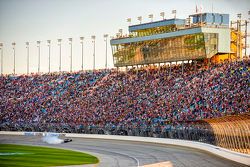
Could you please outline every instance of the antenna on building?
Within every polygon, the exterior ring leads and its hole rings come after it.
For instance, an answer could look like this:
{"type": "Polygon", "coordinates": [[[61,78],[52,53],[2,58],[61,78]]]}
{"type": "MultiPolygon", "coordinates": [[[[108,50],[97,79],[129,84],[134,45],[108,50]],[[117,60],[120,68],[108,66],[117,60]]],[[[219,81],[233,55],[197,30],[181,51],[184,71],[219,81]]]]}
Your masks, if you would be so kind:
{"type": "Polygon", "coordinates": [[[200,5],[200,13],[204,12],[203,11],[203,7],[204,6],[200,5]]]}

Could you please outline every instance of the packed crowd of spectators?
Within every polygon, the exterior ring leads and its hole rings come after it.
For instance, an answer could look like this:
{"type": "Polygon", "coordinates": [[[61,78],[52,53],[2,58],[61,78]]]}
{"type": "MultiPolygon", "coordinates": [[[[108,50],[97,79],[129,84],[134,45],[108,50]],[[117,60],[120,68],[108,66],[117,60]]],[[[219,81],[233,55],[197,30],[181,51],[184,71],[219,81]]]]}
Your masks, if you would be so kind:
{"type": "Polygon", "coordinates": [[[220,117],[225,115],[238,114],[249,112],[249,93],[250,89],[249,84],[250,75],[249,60],[205,66],[200,64],[196,66],[192,63],[184,65],[183,74],[181,65],[172,65],[171,70],[169,66],[153,67],[142,68],[138,70],[132,68],[126,72],[111,70],[100,70],[89,72],[38,74],[15,76],[0,76],[0,128],[13,127],[17,128],[27,126],[34,128],[40,127],[44,130],[49,127],[68,127],[80,129],[84,127],[124,127],[132,129],[138,127],[146,129],[147,127],[165,129],[173,128],[172,125],[181,126],[185,124],[199,120],[220,117]]]}

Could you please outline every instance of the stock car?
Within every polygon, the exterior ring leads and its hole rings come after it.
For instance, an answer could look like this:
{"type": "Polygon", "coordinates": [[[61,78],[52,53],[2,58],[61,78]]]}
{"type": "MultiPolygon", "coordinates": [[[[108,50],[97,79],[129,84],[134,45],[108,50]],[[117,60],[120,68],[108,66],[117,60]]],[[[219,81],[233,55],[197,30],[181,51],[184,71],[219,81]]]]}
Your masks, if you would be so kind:
{"type": "Polygon", "coordinates": [[[64,143],[72,142],[72,139],[70,139],[66,138],[65,140],[64,138],[64,143]]]}

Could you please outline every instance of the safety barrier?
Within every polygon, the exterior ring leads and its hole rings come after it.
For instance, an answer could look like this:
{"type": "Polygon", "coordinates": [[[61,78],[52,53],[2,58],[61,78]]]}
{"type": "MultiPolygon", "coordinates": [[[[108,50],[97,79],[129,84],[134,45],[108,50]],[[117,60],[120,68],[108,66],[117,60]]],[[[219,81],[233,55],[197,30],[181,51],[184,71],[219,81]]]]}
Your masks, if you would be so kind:
{"type": "Polygon", "coordinates": [[[177,125],[169,124],[150,126],[138,126],[134,125],[126,126],[117,126],[111,125],[103,127],[94,126],[70,125],[50,123],[42,124],[23,124],[19,127],[8,125],[0,125],[0,130],[9,131],[21,131],[42,132],[46,131],[51,132],[69,133],[90,134],[99,134],[114,135],[131,136],[152,137],[159,138],[180,139],[185,140],[196,141],[210,144],[228,149],[234,151],[247,154],[250,154],[250,113],[247,113],[243,115],[228,116],[217,118],[191,122],[181,123],[177,125]]]}
{"type": "MultiPolygon", "coordinates": [[[[209,144],[204,143],[185,140],[172,139],[160,138],[144,137],[130,136],[110,135],[105,135],[89,134],[69,133],[64,133],[65,137],[70,137],[87,138],[100,139],[113,140],[132,141],[143,142],[160,144],[173,145],[193,148],[206,151],[218,156],[237,162],[247,165],[250,165],[250,155],[236,152],[216,146],[209,144]]],[[[9,135],[25,135],[25,133],[23,132],[12,132],[0,131],[0,135],[6,134],[9,135]]],[[[39,136],[43,134],[45,132],[37,132],[34,134],[39,136]]]]}

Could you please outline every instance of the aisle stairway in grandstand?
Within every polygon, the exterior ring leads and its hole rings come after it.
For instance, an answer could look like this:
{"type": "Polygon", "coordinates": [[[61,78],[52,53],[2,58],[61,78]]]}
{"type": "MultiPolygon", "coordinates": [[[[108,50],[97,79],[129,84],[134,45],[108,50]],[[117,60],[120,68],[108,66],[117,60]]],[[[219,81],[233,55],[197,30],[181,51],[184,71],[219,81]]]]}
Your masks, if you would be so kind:
{"type": "Polygon", "coordinates": [[[91,85],[93,86],[88,87],[85,91],[85,93],[89,93],[92,94],[92,92],[99,88],[101,85],[105,84],[105,83],[108,78],[114,76],[112,75],[116,75],[109,70],[106,70],[106,75],[105,75],[102,77],[95,80],[94,84],[91,85]]]}

